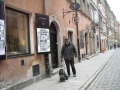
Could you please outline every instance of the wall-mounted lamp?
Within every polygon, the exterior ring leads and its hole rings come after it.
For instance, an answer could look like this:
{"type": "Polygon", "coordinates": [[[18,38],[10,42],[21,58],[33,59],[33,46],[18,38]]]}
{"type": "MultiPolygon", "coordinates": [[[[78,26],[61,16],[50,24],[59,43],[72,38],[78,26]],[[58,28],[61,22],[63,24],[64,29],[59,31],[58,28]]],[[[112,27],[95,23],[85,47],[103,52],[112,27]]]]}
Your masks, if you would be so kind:
{"type": "Polygon", "coordinates": [[[76,26],[77,34],[77,39],[78,53],[78,59],[80,63],[81,60],[80,53],[79,40],[79,34],[78,29],[79,17],[77,12],[79,11],[80,5],[79,3],[76,3],[76,0],[75,1],[75,3],[73,3],[68,7],[72,10],[71,11],[65,10],[63,8],[63,19],[64,17],[65,16],[69,13],[74,12],[76,13],[72,15],[72,20],[73,24],[77,25],[76,26]]]}
{"type": "Polygon", "coordinates": [[[91,29],[92,29],[94,33],[96,33],[96,29],[99,28],[98,22],[97,24],[95,21],[92,21],[91,24],[86,26],[86,28],[88,31],[89,34],[91,29]]]}

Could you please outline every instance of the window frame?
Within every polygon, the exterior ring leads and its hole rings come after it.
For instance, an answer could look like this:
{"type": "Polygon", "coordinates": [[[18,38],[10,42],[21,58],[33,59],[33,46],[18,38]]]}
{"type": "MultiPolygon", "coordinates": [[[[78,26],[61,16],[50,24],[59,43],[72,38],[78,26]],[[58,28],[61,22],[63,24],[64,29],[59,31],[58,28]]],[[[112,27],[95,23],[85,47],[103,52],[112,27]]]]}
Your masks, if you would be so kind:
{"type": "Polygon", "coordinates": [[[86,4],[85,0],[82,0],[83,4],[82,6],[84,14],[86,11],[86,5],[84,4],[86,4]]]}
{"type": "Polygon", "coordinates": [[[94,11],[91,7],[91,11],[90,9],[91,13],[91,19],[94,20],[94,11]]]}
{"type": "MultiPolygon", "coordinates": [[[[19,10],[6,6],[5,9],[5,13],[7,9],[10,10],[23,14],[27,16],[27,29],[28,27],[27,31],[27,35],[28,41],[27,40],[28,44],[28,53],[22,53],[24,54],[20,53],[22,54],[17,54],[9,55],[7,51],[7,39],[6,42],[6,49],[7,57],[11,57],[16,56],[14,57],[23,56],[30,55],[31,53],[31,51],[30,46],[31,48],[30,41],[30,33],[29,20],[29,14],[19,10]]],[[[7,21],[5,18],[5,23],[7,21]]],[[[7,37],[6,34],[5,37],[7,37]]],[[[7,25],[6,26],[7,28],[7,25]]]]}

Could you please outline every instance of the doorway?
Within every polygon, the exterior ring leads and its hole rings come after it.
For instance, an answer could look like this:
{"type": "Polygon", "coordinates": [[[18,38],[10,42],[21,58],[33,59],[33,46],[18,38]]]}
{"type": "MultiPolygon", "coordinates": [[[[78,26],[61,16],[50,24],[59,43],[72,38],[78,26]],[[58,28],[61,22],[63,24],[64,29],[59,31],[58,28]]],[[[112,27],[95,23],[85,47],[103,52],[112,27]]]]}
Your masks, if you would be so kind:
{"type": "Polygon", "coordinates": [[[58,51],[57,48],[58,48],[57,44],[58,46],[57,41],[57,31],[55,25],[52,23],[51,22],[50,29],[50,39],[51,45],[50,43],[51,51],[51,60],[52,68],[54,69],[58,67],[58,51]]]}
{"type": "Polygon", "coordinates": [[[68,38],[72,43],[73,41],[73,32],[72,31],[68,31],[68,38]]]}

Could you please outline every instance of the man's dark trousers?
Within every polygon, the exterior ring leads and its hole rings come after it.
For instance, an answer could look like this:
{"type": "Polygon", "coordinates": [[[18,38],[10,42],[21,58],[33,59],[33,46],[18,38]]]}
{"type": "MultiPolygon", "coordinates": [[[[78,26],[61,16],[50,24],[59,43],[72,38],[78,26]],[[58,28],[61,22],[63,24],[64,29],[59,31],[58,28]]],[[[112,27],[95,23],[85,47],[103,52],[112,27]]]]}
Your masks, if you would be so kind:
{"type": "Polygon", "coordinates": [[[69,76],[70,74],[70,66],[71,64],[72,71],[74,76],[75,74],[76,76],[76,72],[74,64],[74,59],[65,59],[66,66],[67,68],[67,72],[69,76]]]}

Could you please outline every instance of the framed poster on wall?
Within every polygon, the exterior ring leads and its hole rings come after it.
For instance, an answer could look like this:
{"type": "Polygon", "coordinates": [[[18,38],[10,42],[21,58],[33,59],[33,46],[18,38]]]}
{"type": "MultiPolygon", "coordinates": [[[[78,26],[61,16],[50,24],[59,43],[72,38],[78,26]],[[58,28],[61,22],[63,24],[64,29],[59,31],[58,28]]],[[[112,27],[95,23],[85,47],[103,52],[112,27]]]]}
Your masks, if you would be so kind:
{"type": "Polygon", "coordinates": [[[38,53],[46,52],[50,52],[50,38],[49,29],[41,28],[37,28],[37,49],[38,53]]]}
{"type": "Polygon", "coordinates": [[[0,18],[0,60],[4,60],[5,58],[5,49],[4,36],[4,20],[1,20],[0,18]]]}
{"type": "Polygon", "coordinates": [[[0,60],[5,60],[6,58],[5,48],[4,35],[4,15],[5,17],[4,12],[4,2],[0,0],[0,60]]]}
{"type": "Polygon", "coordinates": [[[49,25],[49,16],[48,15],[40,14],[36,13],[36,28],[37,32],[36,30],[37,45],[37,53],[50,53],[50,38],[49,25]]]}

